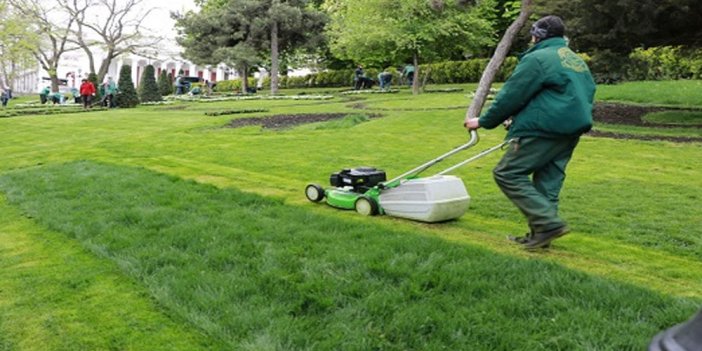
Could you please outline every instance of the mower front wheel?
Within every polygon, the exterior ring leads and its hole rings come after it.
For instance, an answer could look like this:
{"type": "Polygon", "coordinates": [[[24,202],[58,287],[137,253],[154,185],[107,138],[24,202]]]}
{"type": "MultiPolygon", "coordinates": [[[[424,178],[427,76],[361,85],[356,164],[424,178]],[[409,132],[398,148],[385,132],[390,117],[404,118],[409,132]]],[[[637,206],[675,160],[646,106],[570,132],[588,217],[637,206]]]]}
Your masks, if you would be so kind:
{"type": "Polygon", "coordinates": [[[325,195],[325,191],[324,190],[320,185],[316,184],[310,184],[306,186],[305,190],[305,194],[308,200],[312,202],[319,202],[324,199],[325,195]]]}
{"type": "Polygon", "coordinates": [[[367,216],[373,216],[379,214],[379,208],[377,203],[371,198],[367,196],[363,195],[356,200],[354,205],[356,212],[362,215],[367,216]]]}

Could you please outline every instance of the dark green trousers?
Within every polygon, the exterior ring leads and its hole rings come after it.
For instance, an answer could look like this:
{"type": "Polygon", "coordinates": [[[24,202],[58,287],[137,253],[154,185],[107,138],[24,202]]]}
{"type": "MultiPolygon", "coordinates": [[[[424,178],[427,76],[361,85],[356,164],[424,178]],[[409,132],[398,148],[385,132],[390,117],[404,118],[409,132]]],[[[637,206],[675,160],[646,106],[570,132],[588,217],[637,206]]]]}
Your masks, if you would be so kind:
{"type": "Polygon", "coordinates": [[[566,225],[564,221],[558,215],[559,194],[566,176],[565,169],[579,141],[579,137],[552,139],[536,137],[522,137],[510,145],[508,150],[493,171],[495,181],[503,192],[520,210],[526,217],[532,232],[543,232],[553,230],[566,225]]]}

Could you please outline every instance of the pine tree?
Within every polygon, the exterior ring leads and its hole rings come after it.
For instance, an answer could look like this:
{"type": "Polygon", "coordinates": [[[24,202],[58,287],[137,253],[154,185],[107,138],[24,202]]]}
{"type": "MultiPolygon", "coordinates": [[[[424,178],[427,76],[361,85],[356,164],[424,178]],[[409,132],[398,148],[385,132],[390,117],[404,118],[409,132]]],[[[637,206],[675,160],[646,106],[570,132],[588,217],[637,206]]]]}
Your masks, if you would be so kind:
{"type": "Polygon", "coordinates": [[[169,79],[168,72],[167,74],[166,70],[162,70],[159,77],[158,81],[158,85],[160,93],[163,96],[169,95],[173,93],[173,85],[171,79],[169,79]]]}
{"type": "Polygon", "coordinates": [[[130,65],[125,65],[121,67],[120,74],[118,82],[118,87],[119,91],[116,98],[116,102],[118,107],[125,108],[131,108],[136,106],[139,102],[138,96],[131,78],[131,71],[132,69],[130,65]]]}
{"type": "Polygon", "coordinates": [[[147,65],[144,70],[138,90],[139,98],[140,101],[143,102],[162,101],[162,96],[160,92],[159,87],[156,82],[155,75],[155,68],[151,65],[147,65]]]}

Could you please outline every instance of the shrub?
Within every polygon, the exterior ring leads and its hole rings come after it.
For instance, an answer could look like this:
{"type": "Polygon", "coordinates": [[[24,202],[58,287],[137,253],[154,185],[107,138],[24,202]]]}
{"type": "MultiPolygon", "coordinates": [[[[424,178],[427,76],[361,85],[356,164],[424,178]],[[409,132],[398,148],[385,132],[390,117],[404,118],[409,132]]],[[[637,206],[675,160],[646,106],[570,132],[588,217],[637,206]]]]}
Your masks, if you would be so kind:
{"type": "MultiPolygon", "coordinates": [[[[219,81],[214,88],[214,92],[220,92],[224,93],[229,92],[234,92],[241,93],[242,86],[241,81],[239,78],[231,80],[219,81]]],[[[249,87],[255,87],[256,85],[255,79],[250,77],[247,82],[249,87]]]]}
{"type": "Polygon", "coordinates": [[[118,107],[127,108],[131,108],[136,106],[139,102],[138,96],[131,78],[131,65],[125,65],[121,67],[120,74],[118,82],[118,87],[119,91],[116,98],[116,102],[118,107]]]}
{"type": "MultiPolygon", "coordinates": [[[[488,59],[472,59],[464,61],[451,61],[420,65],[420,74],[423,78],[425,74],[429,75],[427,81],[436,84],[444,84],[478,82],[487,63],[488,59]]],[[[353,86],[354,69],[330,70],[310,74],[303,77],[281,77],[279,81],[280,87],[285,88],[330,87],[349,87],[353,86]]],[[[518,61],[515,57],[509,57],[505,61],[497,76],[497,80],[506,80],[512,72],[518,61]]],[[[369,68],[364,70],[367,77],[377,81],[377,77],[381,70],[376,68],[369,68]]],[[[392,84],[399,84],[401,80],[400,72],[395,67],[391,67],[387,70],[394,75],[392,84]]],[[[263,87],[270,88],[270,77],[264,78],[263,87]]]]}
{"type": "Polygon", "coordinates": [[[629,60],[626,71],[626,78],[630,80],[665,80],[688,79],[695,79],[702,78],[702,50],[685,48],[680,46],[665,46],[663,47],[655,47],[646,49],[638,48],[632,51],[629,56],[629,60]]]}
{"type": "Polygon", "coordinates": [[[159,76],[158,84],[159,90],[162,96],[166,96],[172,94],[173,92],[173,83],[171,79],[169,78],[169,74],[164,70],[162,70],[159,76]]]}
{"type": "Polygon", "coordinates": [[[147,65],[144,70],[138,90],[139,100],[142,102],[150,102],[161,101],[162,97],[158,86],[155,77],[155,71],[153,65],[147,65]]]}

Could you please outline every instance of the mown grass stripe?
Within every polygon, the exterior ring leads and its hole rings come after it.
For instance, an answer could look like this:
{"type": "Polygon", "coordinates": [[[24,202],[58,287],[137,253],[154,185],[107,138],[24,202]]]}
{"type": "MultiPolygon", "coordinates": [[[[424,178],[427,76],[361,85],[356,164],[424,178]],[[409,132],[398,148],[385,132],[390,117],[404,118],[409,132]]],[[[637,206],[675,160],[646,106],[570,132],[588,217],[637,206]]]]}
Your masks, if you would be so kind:
{"type": "Polygon", "coordinates": [[[17,209],[8,205],[4,196],[0,196],[0,350],[206,350],[216,346],[210,340],[174,321],[157,306],[144,288],[120,273],[111,262],[99,259],[62,234],[50,231],[21,216],[17,209]]]}
{"type": "Polygon", "coordinates": [[[310,349],[319,350],[418,349],[459,349],[482,350],[506,349],[551,350],[592,349],[615,350],[642,349],[655,331],[688,317],[697,306],[698,300],[666,297],[649,290],[588,275],[547,262],[505,256],[469,245],[457,244],[403,230],[389,230],[374,222],[360,223],[322,215],[259,196],[183,180],[137,169],[85,162],[80,162],[11,172],[0,177],[0,186],[12,203],[50,229],[70,235],[97,254],[113,261],[126,273],[144,284],[159,304],[232,349],[310,349]]]}

